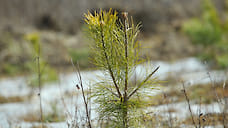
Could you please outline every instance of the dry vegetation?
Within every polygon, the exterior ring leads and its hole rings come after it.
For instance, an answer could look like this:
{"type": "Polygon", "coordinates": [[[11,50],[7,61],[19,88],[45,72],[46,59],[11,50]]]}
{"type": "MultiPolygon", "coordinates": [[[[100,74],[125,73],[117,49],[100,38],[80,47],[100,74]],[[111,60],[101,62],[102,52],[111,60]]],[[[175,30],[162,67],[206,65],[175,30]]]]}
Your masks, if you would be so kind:
{"type": "MultiPolygon", "coordinates": [[[[216,95],[214,94],[214,90],[215,90],[219,97],[228,97],[228,88],[226,85],[224,89],[223,86],[224,83],[216,83],[216,85],[214,88],[211,83],[207,83],[209,84],[199,85],[192,85],[189,87],[187,89],[189,99],[196,101],[200,99],[202,104],[209,104],[216,101],[216,95]]],[[[166,92],[165,91],[166,98],[167,98],[174,103],[181,102],[185,101],[185,98],[181,88],[179,90],[175,88],[176,89],[172,89],[166,92]]],[[[157,105],[166,104],[166,102],[164,99],[164,94],[158,94],[160,95],[156,95],[152,97],[151,96],[152,101],[151,105],[157,105]]]]}
{"type": "MultiPolygon", "coordinates": [[[[171,76],[164,85],[171,89],[153,96],[150,96],[143,101],[139,100],[138,93],[135,93],[139,87],[133,88],[127,84],[119,89],[116,83],[111,69],[105,65],[110,63],[108,62],[97,62],[97,66],[102,63],[103,68],[107,68],[116,86],[115,88],[110,87],[111,83],[107,83],[107,87],[100,86],[99,95],[107,96],[107,94],[111,92],[113,96],[102,104],[98,110],[102,110],[102,105],[107,107],[104,112],[113,114],[111,109],[114,107],[114,112],[119,111],[118,109],[123,109],[124,111],[128,111],[123,118],[124,127],[129,128],[128,124],[124,124],[130,120],[127,116],[130,112],[126,109],[125,101],[129,100],[128,96],[135,94],[135,97],[130,100],[138,102],[130,102],[126,103],[136,107],[131,110],[133,111],[138,106],[137,110],[165,105],[167,104],[167,110],[162,110],[158,113],[153,111],[149,112],[140,111],[134,115],[135,120],[134,125],[148,127],[156,127],[173,128],[182,126],[185,127],[187,126],[199,128],[207,126],[215,126],[220,125],[226,128],[228,123],[227,103],[228,91],[227,81],[224,83],[220,82],[216,83],[200,84],[188,86],[184,88],[175,86],[181,84],[176,82],[175,77],[171,76]],[[191,110],[191,105],[209,105],[216,102],[221,108],[224,107],[223,113],[205,113],[193,114],[191,110]],[[177,113],[179,111],[173,107],[168,107],[171,104],[184,103],[188,105],[190,116],[183,120],[179,120],[175,117],[171,117],[173,113],[177,113]],[[120,101],[120,105],[125,105],[123,108],[119,107],[116,101],[120,101]],[[126,95],[123,101],[122,92],[126,95]],[[127,91],[127,86],[128,87],[133,90],[127,91]],[[118,92],[113,91],[116,87],[118,92]],[[122,91],[118,91],[121,89],[126,89],[122,91]]],[[[37,6],[35,13],[35,14],[25,14],[30,16],[28,21],[33,21],[35,25],[39,28],[41,43],[47,45],[43,47],[45,53],[44,58],[50,62],[47,62],[53,66],[59,67],[58,65],[65,67],[62,69],[66,70],[65,66],[70,66],[69,59],[72,58],[72,63],[75,68],[74,63],[78,62],[82,67],[84,69],[95,65],[90,64],[88,60],[90,50],[85,46],[78,44],[73,47],[70,41],[67,47],[63,42],[77,32],[77,28],[72,28],[63,24],[62,20],[65,13],[56,18],[56,16],[59,11],[57,11],[51,15],[44,12],[39,12],[41,6],[37,6]],[[44,36],[49,33],[54,33],[54,39],[44,36]],[[36,15],[41,14],[36,23],[33,15],[36,15]],[[59,38],[58,32],[63,32],[63,39],[59,38]],[[54,54],[48,54],[51,47],[54,54]]],[[[159,33],[145,43],[143,50],[139,57],[147,58],[144,55],[150,52],[149,58],[166,60],[179,58],[191,55],[195,52],[194,47],[183,35],[180,39],[177,35],[181,35],[180,25],[175,26],[175,21],[171,17],[172,21],[171,31],[164,31],[168,28],[156,22],[151,26],[146,26],[149,24],[145,24],[144,31],[159,24],[159,26],[155,31],[159,33]],[[185,42],[180,45],[176,45],[175,41],[180,42],[185,42]],[[175,49],[174,52],[169,49],[175,49]],[[154,41],[158,43],[150,43],[154,41]]],[[[26,32],[15,32],[14,28],[6,27],[2,30],[8,30],[5,34],[9,37],[0,38],[0,46],[5,47],[0,49],[0,53],[5,53],[5,54],[1,54],[0,58],[1,59],[7,62],[0,68],[0,72],[12,74],[15,74],[30,70],[29,68],[34,67],[34,65],[28,65],[27,61],[32,58],[31,48],[23,38],[26,34],[26,32]],[[22,49],[26,47],[31,50],[27,53],[22,49]],[[5,49],[9,49],[13,52],[7,54],[5,49]],[[17,51],[15,52],[11,46],[14,46],[17,51]],[[16,42],[20,42],[20,44],[12,45],[16,42]],[[18,59],[22,62],[17,65],[18,59]],[[10,41],[10,45],[6,44],[10,41]],[[15,55],[21,56],[19,58],[15,55]],[[17,68],[21,66],[23,68],[17,68]]],[[[111,116],[107,115],[97,121],[91,119],[90,114],[92,110],[90,99],[91,91],[83,90],[83,87],[79,67],[76,67],[80,82],[78,86],[76,83],[76,90],[80,90],[82,95],[80,95],[74,90],[71,92],[65,92],[63,99],[65,98],[83,96],[83,107],[86,112],[82,112],[75,107],[76,111],[83,114],[83,118],[78,121],[85,123],[81,126],[91,128],[99,125],[102,128],[113,126],[113,124],[117,124],[118,121],[111,116]]],[[[46,124],[54,122],[65,122],[67,117],[63,116],[63,111],[59,109],[53,104],[51,113],[36,112],[21,116],[19,120],[26,122],[41,122],[41,125],[34,126],[31,128],[48,128],[46,124]]],[[[0,95],[0,104],[14,103],[19,102],[25,102],[30,100],[31,96],[15,96],[5,97],[0,95]]],[[[24,0],[19,4],[27,3],[25,10],[33,9],[34,3],[24,0]]],[[[81,18],[79,14],[65,16],[70,17],[69,24],[72,25],[72,21],[77,20],[81,18]]],[[[136,17],[142,15],[140,14],[147,16],[150,11],[148,7],[143,11],[139,11],[139,14],[134,14],[136,17]]],[[[0,11],[2,6],[4,2],[6,6],[5,8],[12,6],[9,1],[0,0],[0,11]]],[[[119,57],[113,63],[123,64],[119,57]]],[[[58,6],[56,2],[52,8],[60,7],[56,9],[60,11],[62,7],[58,6]]],[[[82,127],[78,124],[67,127],[70,128],[82,127]]],[[[85,6],[76,5],[80,7],[77,11],[85,9],[85,6]]],[[[127,78],[128,74],[125,74],[125,77],[121,77],[118,82],[127,78]]],[[[23,8],[22,6],[15,9],[24,12],[23,8]]],[[[121,67],[121,72],[118,77],[127,72],[123,71],[121,67]]],[[[165,23],[169,23],[167,19],[161,19],[165,23]]],[[[155,20],[153,17],[149,17],[149,21],[155,20]]],[[[158,68],[151,73],[150,78],[157,70],[158,68]]],[[[42,91],[40,84],[39,97],[42,91]]],[[[0,12],[0,18],[5,16],[0,12]]],[[[166,11],[163,15],[170,15],[166,11]]],[[[122,27],[126,27],[124,31],[127,31],[127,25],[122,27]]],[[[76,41],[74,38],[73,42],[79,42],[82,40],[76,41]]],[[[12,13],[13,10],[9,10],[8,13],[12,13]]],[[[108,58],[107,55],[101,59],[108,58]]],[[[126,61],[129,57],[125,55],[126,61]]],[[[98,23],[101,27],[104,24],[98,23]]],[[[143,6],[147,5],[143,2],[142,2],[143,6]]],[[[63,109],[67,112],[67,107],[63,109]]],[[[74,120],[76,124],[78,120],[71,119],[74,120]]],[[[102,54],[98,53],[96,57],[102,54]]],[[[40,96],[40,105],[42,100],[40,96]]],[[[44,4],[45,0],[40,3],[44,4]]],[[[12,15],[9,19],[14,18],[12,15]]],[[[147,78],[146,80],[143,84],[147,82],[147,78]]],[[[42,104],[40,108],[42,111],[42,104]]],[[[196,1],[192,3],[198,3],[196,1]]],[[[69,4],[67,1],[65,4],[69,4]]],[[[156,10],[160,12],[162,10],[156,10]]],[[[25,11],[27,13],[30,11],[25,11]]],[[[125,32],[125,37],[127,32],[125,32]]],[[[106,82],[105,80],[102,84],[106,82]]],[[[79,26],[80,24],[75,25],[79,26]]]]}
{"type": "Polygon", "coordinates": [[[12,96],[8,97],[2,96],[0,94],[0,104],[9,103],[23,102],[29,100],[30,98],[30,96],[12,96]]]}

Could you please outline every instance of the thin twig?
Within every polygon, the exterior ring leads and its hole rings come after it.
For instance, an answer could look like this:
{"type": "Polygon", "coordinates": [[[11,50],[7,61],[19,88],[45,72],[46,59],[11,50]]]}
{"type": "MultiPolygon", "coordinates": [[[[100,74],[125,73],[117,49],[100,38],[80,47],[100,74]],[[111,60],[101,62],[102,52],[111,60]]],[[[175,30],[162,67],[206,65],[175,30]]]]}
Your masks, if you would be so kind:
{"type": "MultiPolygon", "coordinates": [[[[225,119],[226,121],[226,115],[224,110],[226,109],[226,103],[225,106],[222,102],[222,101],[219,97],[216,91],[215,84],[215,83],[212,79],[211,74],[210,76],[210,72],[207,72],[209,78],[211,82],[212,87],[214,95],[215,95],[217,100],[216,100],[219,106],[220,106],[220,110],[222,111],[221,105],[222,107],[224,105],[223,112],[222,113],[223,117],[222,121],[223,123],[223,127],[226,128],[227,127],[225,121],[226,123],[225,119]]],[[[224,82],[223,89],[224,90],[225,84],[224,82]]],[[[224,91],[222,92],[224,93],[224,91]]],[[[223,95],[224,98],[224,94],[223,95]]]]}
{"type": "Polygon", "coordinates": [[[210,76],[210,72],[207,72],[209,79],[210,79],[213,90],[213,92],[216,97],[218,104],[222,103],[221,102],[216,91],[215,84],[215,83],[212,79],[211,74],[210,76]]]}
{"type": "Polygon", "coordinates": [[[127,98],[128,99],[130,99],[131,96],[135,94],[138,90],[139,88],[140,90],[140,88],[143,84],[149,80],[149,77],[150,79],[152,75],[158,70],[160,66],[159,66],[150,74],[139,84],[135,90],[133,90],[127,98]]]}
{"type": "Polygon", "coordinates": [[[193,126],[194,124],[195,128],[197,128],[197,126],[194,120],[192,111],[191,110],[190,102],[188,97],[187,94],[184,83],[182,80],[183,92],[184,94],[187,102],[188,104],[189,111],[191,115],[193,126]]]}
{"type": "Polygon", "coordinates": [[[110,89],[106,87],[103,87],[106,89],[114,95],[114,96],[119,97],[119,96],[110,89]]]}
{"type": "Polygon", "coordinates": [[[227,123],[226,122],[226,112],[228,104],[226,98],[225,97],[225,93],[226,81],[224,81],[223,86],[223,91],[222,95],[223,93],[224,106],[222,114],[223,114],[223,118],[222,123],[223,121],[223,127],[226,128],[228,127],[227,123]]]}
{"type": "Polygon", "coordinates": [[[79,83],[81,87],[81,91],[83,96],[83,100],[85,105],[86,114],[87,120],[87,122],[89,126],[89,128],[92,128],[91,124],[91,120],[88,108],[88,101],[86,100],[85,93],[83,86],[82,80],[80,72],[79,66],[77,63],[77,68],[75,66],[72,59],[71,60],[72,66],[77,69],[78,77],[79,77],[79,83]]]}
{"type": "Polygon", "coordinates": [[[200,104],[198,114],[198,125],[199,127],[197,128],[201,128],[201,118],[203,115],[203,113],[201,113],[201,96],[200,98],[200,104]]]}
{"type": "Polygon", "coordinates": [[[169,116],[169,123],[170,123],[169,127],[172,128],[173,128],[172,121],[172,116],[170,111],[169,110],[169,106],[168,105],[169,103],[168,102],[167,95],[164,91],[163,94],[165,100],[165,104],[166,104],[169,116]]]}
{"type": "Polygon", "coordinates": [[[42,85],[41,81],[41,77],[40,62],[40,46],[38,46],[38,50],[37,63],[38,72],[37,76],[38,74],[38,79],[39,93],[38,92],[40,107],[40,114],[41,128],[43,128],[43,114],[42,105],[41,92],[42,88],[40,87],[42,86],[41,83],[42,85]]]}

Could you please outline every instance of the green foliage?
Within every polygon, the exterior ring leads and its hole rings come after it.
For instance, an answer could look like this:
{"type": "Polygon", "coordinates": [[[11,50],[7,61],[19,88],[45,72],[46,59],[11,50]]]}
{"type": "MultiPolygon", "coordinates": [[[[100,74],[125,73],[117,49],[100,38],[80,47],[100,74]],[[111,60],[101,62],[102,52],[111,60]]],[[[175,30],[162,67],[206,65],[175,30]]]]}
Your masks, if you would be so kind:
{"type": "Polygon", "coordinates": [[[34,55],[38,56],[39,54],[40,56],[40,38],[38,33],[30,33],[32,34],[27,34],[25,37],[25,39],[31,42],[32,44],[33,49],[34,51],[34,55]]]}
{"type": "Polygon", "coordinates": [[[4,64],[2,68],[4,73],[11,75],[15,75],[14,74],[19,72],[20,70],[18,66],[17,65],[9,64],[4,64]]]}
{"type": "Polygon", "coordinates": [[[127,12],[123,13],[123,17],[122,21],[117,16],[117,12],[110,9],[108,12],[100,10],[99,12],[94,12],[94,15],[89,12],[85,15],[86,29],[86,33],[89,38],[93,41],[90,46],[91,58],[92,62],[100,69],[104,71],[105,78],[102,78],[102,82],[95,84],[93,88],[93,97],[95,97],[95,101],[99,104],[98,110],[101,119],[109,122],[107,127],[123,128],[132,127],[137,127],[140,123],[139,109],[143,106],[140,104],[145,102],[142,102],[150,91],[153,91],[152,85],[155,84],[153,80],[149,79],[158,68],[153,72],[148,75],[144,80],[132,82],[133,80],[133,76],[137,64],[140,64],[139,58],[140,44],[136,40],[137,36],[139,32],[139,25],[135,25],[132,19],[128,21],[127,12]]]}
{"type": "MultiPolygon", "coordinates": [[[[95,16],[89,13],[86,17],[86,22],[88,25],[88,36],[92,38],[94,40],[94,44],[91,45],[91,54],[93,55],[92,62],[100,68],[102,68],[108,70],[107,62],[106,60],[106,56],[108,57],[109,63],[115,69],[120,68],[118,67],[124,68],[126,64],[127,63],[128,63],[130,67],[129,68],[133,66],[135,58],[133,57],[138,58],[137,53],[140,51],[136,50],[136,54],[133,54],[135,49],[138,45],[138,43],[134,41],[138,33],[138,27],[140,26],[134,26],[128,30],[128,40],[129,38],[128,49],[129,53],[128,60],[126,60],[124,53],[119,51],[124,51],[125,47],[124,40],[125,40],[124,35],[124,31],[120,28],[124,26],[122,25],[117,25],[117,22],[118,18],[116,15],[117,13],[112,14],[111,9],[109,13],[104,12],[96,13],[95,11],[95,16]]],[[[116,72],[118,77],[123,72],[116,72]]],[[[119,70],[122,71],[124,70],[119,70]]]]}
{"type": "Polygon", "coordinates": [[[228,63],[227,59],[224,58],[228,55],[228,47],[227,49],[228,42],[228,38],[227,40],[228,33],[227,29],[228,21],[227,19],[224,21],[220,18],[217,11],[211,1],[212,0],[204,0],[203,3],[203,12],[201,18],[202,19],[195,18],[186,22],[183,26],[183,28],[184,32],[188,35],[193,43],[198,45],[202,45],[204,49],[200,56],[204,59],[212,61],[215,64],[220,67],[224,68],[228,67],[228,63]]]}
{"type": "Polygon", "coordinates": [[[192,19],[184,24],[184,30],[190,37],[193,43],[197,44],[201,44],[205,46],[209,46],[215,44],[216,42],[221,40],[221,32],[220,28],[219,28],[208,22],[207,21],[203,22],[202,22],[198,19],[192,19]]]}
{"type": "Polygon", "coordinates": [[[83,49],[76,49],[78,50],[69,49],[69,54],[71,57],[74,63],[79,63],[81,69],[82,68],[86,68],[90,67],[90,64],[88,59],[89,55],[89,49],[85,48],[81,48],[83,49]]]}
{"type": "Polygon", "coordinates": [[[8,75],[12,76],[20,74],[23,72],[24,73],[28,72],[29,69],[25,66],[23,61],[25,57],[26,58],[28,57],[24,55],[24,50],[21,44],[21,40],[20,38],[16,39],[12,38],[15,36],[12,33],[8,32],[1,32],[0,37],[0,54],[3,54],[3,56],[0,61],[0,72],[4,74],[4,75],[8,75]]]}
{"type": "MultiPolygon", "coordinates": [[[[32,62],[28,62],[26,63],[26,67],[32,71],[37,74],[39,71],[40,73],[42,83],[43,82],[47,82],[56,81],[58,78],[58,76],[55,70],[49,66],[49,65],[46,61],[42,59],[42,56],[40,47],[41,47],[39,34],[37,33],[32,33],[25,36],[25,39],[31,43],[33,53],[34,61],[32,62]],[[40,57],[39,61],[40,65],[40,69],[37,68],[37,65],[36,60],[38,56],[40,57]]],[[[38,80],[37,75],[32,75],[31,78],[30,84],[29,85],[38,87],[38,80]]]]}
{"type": "Polygon", "coordinates": [[[227,68],[228,66],[228,54],[224,54],[216,57],[217,60],[216,60],[220,65],[222,68],[227,68]]]}

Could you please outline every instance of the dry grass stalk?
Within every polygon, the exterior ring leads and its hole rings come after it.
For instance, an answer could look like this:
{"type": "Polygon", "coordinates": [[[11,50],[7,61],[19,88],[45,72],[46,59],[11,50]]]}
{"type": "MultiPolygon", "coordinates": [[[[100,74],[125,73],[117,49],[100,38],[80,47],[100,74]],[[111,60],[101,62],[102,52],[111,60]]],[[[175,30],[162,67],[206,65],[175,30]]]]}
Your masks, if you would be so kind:
{"type": "Polygon", "coordinates": [[[216,91],[215,84],[215,83],[212,79],[211,74],[210,76],[210,72],[207,72],[209,79],[210,79],[213,90],[214,95],[216,96],[216,100],[219,106],[220,106],[220,110],[222,111],[223,119],[222,118],[223,127],[226,128],[228,127],[226,123],[226,113],[227,105],[225,97],[225,92],[224,94],[225,90],[226,83],[224,80],[223,87],[223,94],[222,92],[224,103],[223,102],[219,96],[218,95],[216,91]],[[223,106],[223,111],[222,109],[223,106]]]}
{"type": "MultiPolygon", "coordinates": [[[[89,100],[87,98],[86,100],[85,92],[83,86],[82,80],[79,67],[78,63],[76,68],[75,66],[72,59],[71,58],[71,62],[73,67],[77,72],[78,77],[79,81],[79,85],[80,85],[82,94],[85,107],[86,112],[86,116],[88,125],[89,128],[92,128],[91,121],[90,111],[88,107],[89,100]]],[[[79,89],[79,86],[77,85],[76,84],[76,88],[79,89]]]]}
{"type": "Polygon", "coordinates": [[[173,126],[172,121],[173,123],[172,118],[171,111],[169,111],[169,107],[168,106],[169,102],[167,96],[168,95],[164,92],[163,91],[163,96],[165,101],[165,105],[166,104],[169,116],[169,128],[173,128],[173,126]]]}
{"type": "Polygon", "coordinates": [[[43,126],[43,114],[42,105],[41,92],[42,90],[41,85],[42,87],[41,83],[42,85],[41,80],[41,76],[40,61],[40,46],[38,46],[38,55],[36,59],[37,59],[37,63],[38,73],[37,72],[38,78],[38,82],[39,92],[38,92],[40,107],[40,116],[41,128],[43,128],[44,124],[43,126]]]}
{"type": "Polygon", "coordinates": [[[192,122],[195,127],[196,128],[197,128],[197,126],[194,120],[193,114],[191,108],[190,102],[185,88],[184,82],[182,81],[183,92],[185,96],[188,106],[189,111],[191,115],[192,122]]]}

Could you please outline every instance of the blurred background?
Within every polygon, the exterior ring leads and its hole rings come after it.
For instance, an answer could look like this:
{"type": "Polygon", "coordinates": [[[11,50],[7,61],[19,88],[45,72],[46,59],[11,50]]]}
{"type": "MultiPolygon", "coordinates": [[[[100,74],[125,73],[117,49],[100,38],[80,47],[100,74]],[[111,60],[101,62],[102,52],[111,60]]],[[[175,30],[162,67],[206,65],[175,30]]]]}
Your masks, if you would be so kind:
{"type": "MultiPolygon", "coordinates": [[[[199,52],[203,53],[202,49],[199,45],[205,43],[201,41],[207,36],[214,33],[215,29],[209,27],[217,27],[216,25],[202,26],[205,22],[212,22],[209,20],[218,20],[220,26],[217,28],[225,29],[225,24],[227,17],[227,7],[226,0],[213,0],[210,2],[206,0],[138,0],[104,0],[49,0],[50,1],[42,0],[0,0],[0,62],[1,64],[0,69],[1,75],[15,74],[21,71],[25,71],[30,70],[25,65],[25,63],[32,59],[31,49],[28,42],[24,39],[25,35],[32,33],[37,33],[42,44],[42,53],[45,59],[50,65],[63,67],[64,66],[70,65],[69,58],[71,57],[75,60],[80,61],[82,67],[87,68],[91,66],[86,59],[88,55],[87,43],[88,41],[83,38],[83,15],[89,11],[99,10],[100,8],[108,10],[110,7],[119,12],[126,11],[133,17],[136,23],[142,23],[140,39],[138,40],[143,40],[142,43],[145,49],[142,55],[146,55],[153,60],[174,60],[178,58],[195,55],[199,52]],[[199,20],[199,23],[189,27],[193,23],[189,23],[193,18],[199,20]],[[196,37],[193,33],[199,32],[203,37],[196,37]],[[206,33],[198,29],[211,29],[206,33]],[[195,38],[202,38],[197,40],[196,45],[191,44],[193,43],[195,38]],[[211,10],[216,12],[216,16],[213,17],[212,15],[211,10]],[[210,18],[202,18],[206,15],[210,18]],[[190,28],[195,30],[187,30],[190,28]]],[[[220,36],[223,34],[219,33],[220,34],[215,36],[220,36]]],[[[216,40],[211,42],[220,42],[216,40]]],[[[213,39],[218,37],[212,37],[213,39]]]]}
{"type": "MultiPolygon", "coordinates": [[[[65,75],[59,76],[59,74],[72,73],[71,57],[74,63],[78,62],[85,76],[91,73],[85,71],[96,68],[89,61],[90,54],[88,46],[90,42],[84,34],[84,14],[90,11],[92,12],[100,9],[107,10],[111,8],[119,13],[126,11],[132,16],[135,22],[141,24],[140,33],[138,39],[141,43],[143,49],[140,55],[145,58],[161,66],[160,70],[162,79],[169,81],[163,85],[177,85],[177,81],[181,79],[190,81],[195,84],[204,83],[211,83],[206,72],[211,71],[216,71],[213,76],[219,76],[220,84],[227,77],[228,61],[228,0],[0,0],[0,84],[0,119],[4,119],[0,124],[0,128],[11,125],[7,119],[4,123],[5,118],[12,119],[13,115],[18,120],[22,120],[26,122],[34,122],[38,121],[37,114],[32,115],[34,111],[22,105],[26,103],[35,105],[39,104],[36,95],[37,77],[30,78],[36,71],[36,44],[40,42],[41,55],[42,60],[41,65],[44,69],[43,78],[43,82],[55,81],[59,78],[66,81],[61,83],[66,85],[63,89],[64,96],[71,94],[74,87],[66,87],[73,84],[74,77],[65,75]],[[16,116],[11,113],[17,112],[17,108],[24,108],[22,113],[16,116]],[[10,104],[15,102],[19,104],[10,104]],[[35,100],[30,100],[35,97],[35,100]],[[27,117],[32,117],[33,120],[27,117]]],[[[47,120],[55,122],[62,121],[65,119],[57,114],[58,106],[56,98],[51,98],[47,94],[56,93],[56,85],[52,85],[46,88],[47,107],[54,111],[47,120]]],[[[196,93],[192,94],[192,98],[203,95],[207,96],[208,90],[200,88],[196,93]]],[[[175,96],[181,98],[180,92],[172,91],[171,96],[175,96]]],[[[154,99],[154,105],[163,104],[154,99]]],[[[228,96],[227,85],[225,92],[223,96],[228,96]]],[[[177,98],[176,102],[185,101],[177,98]]],[[[208,102],[209,98],[204,101],[211,104],[212,101],[208,102]]],[[[160,94],[155,98],[159,99],[160,94]]]]}

